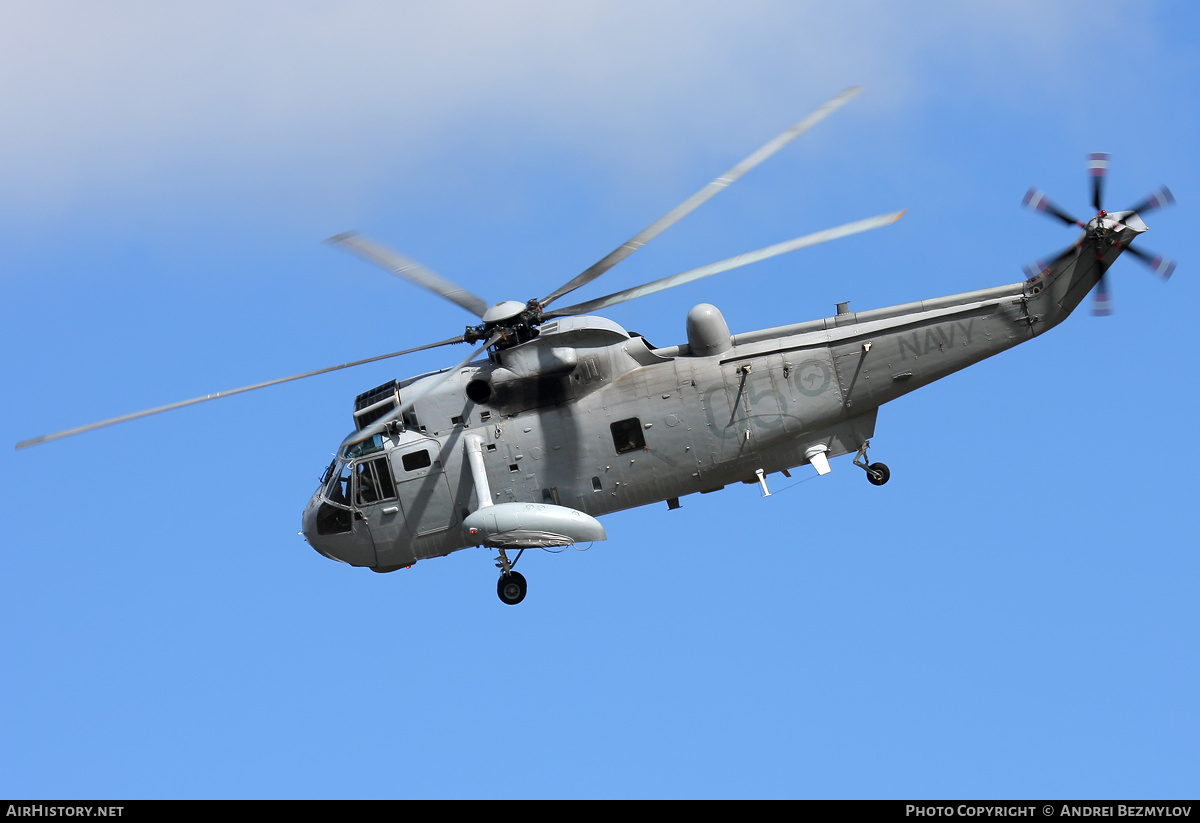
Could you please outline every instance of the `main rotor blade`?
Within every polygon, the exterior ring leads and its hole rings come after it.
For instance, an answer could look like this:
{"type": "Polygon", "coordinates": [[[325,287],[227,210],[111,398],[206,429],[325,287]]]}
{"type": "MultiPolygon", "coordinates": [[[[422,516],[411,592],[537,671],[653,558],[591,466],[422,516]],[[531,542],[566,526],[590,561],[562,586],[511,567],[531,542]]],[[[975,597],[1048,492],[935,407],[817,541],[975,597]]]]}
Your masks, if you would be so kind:
{"type": "Polygon", "coordinates": [[[542,300],[540,305],[544,308],[568,293],[596,279],[697,208],[717,193],[731,184],[861,92],[861,87],[854,86],[847,89],[737,164],[621,246],[542,300]]]}
{"type": "Polygon", "coordinates": [[[385,269],[454,303],[481,318],[488,307],[485,301],[467,290],[443,278],[419,263],[405,257],[381,244],[355,232],[346,232],[330,238],[325,242],[345,249],[385,269]]]}
{"type": "Polygon", "coordinates": [[[805,247],[895,223],[906,211],[899,211],[847,224],[818,232],[751,252],[746,253],[695,269],[608,295],[597,299],[547,313],[545,319],[589,313],[613,305],[638,298],[805,247]]]}
{"type": "Polygon", "coordinates": [[[388,424],[399,417],[421,399],[455,375],[478,355],[501,339],[502,334],[498,331],[483,345],[476,349],[457,365],[445,372],[441,378],[432,382],[424,389],[405,400],[397,407],[364,429],[352,433],[344,439],[338,450],[339,456],[346,446],[369,439],[385,430],[388,424]]]}
{"type": "Polygon", "coordinates": [[[209,401],[334,371],[357,366],[441,346],[463,342],[463,337],[459,336],[448,340],[334,366],[239,388],[220,392],[114,418],[20,442],[16,446],[17,450],[120,423],[209,401]]]}

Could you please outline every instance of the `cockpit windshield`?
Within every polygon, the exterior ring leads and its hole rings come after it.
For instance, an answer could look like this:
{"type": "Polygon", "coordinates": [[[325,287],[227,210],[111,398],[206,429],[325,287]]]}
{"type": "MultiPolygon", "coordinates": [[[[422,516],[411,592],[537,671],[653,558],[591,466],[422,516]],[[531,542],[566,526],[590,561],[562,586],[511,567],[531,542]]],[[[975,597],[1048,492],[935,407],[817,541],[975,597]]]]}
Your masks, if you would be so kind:
{"type": "Polygon", "coordinates": [[[328,535],[348,532],[352,530],[352,511],[350,507],[352,464],[344,459],[330,465],[326,471],[324,484],[321,489],[321,500],[316,518],[317,534],[328,535]]]}
{"type": "Polygon", "coordinates": [[[321,494],[326,500],[339,506],[351,507],[368,505],[397,497],[387,456],[381,456],[372,459],[355,461],[341,460],[327,470],[327,479],[321,494]]]}
{"type": "Polygon", "coordinates": [[[369,439],[350,444],[345,447],[341,456],[344,459],[353,459],[384,450],[383,434],[377,434],[369,439]]]}
{"type": "Polygon", "coordinates": [[[329,473],[329,478],[324,489],[324,497],[330,501],[342,505],[349,505],[350,497],[351,465],[350,461],[342,460],[337,464],[335,469],[329,473]]]}

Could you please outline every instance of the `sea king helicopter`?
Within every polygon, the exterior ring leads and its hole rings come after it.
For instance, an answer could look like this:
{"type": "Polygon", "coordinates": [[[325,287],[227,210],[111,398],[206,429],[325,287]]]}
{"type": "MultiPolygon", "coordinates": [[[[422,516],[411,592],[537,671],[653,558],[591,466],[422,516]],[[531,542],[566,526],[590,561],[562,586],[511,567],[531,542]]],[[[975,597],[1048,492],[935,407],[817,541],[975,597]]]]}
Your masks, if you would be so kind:
{"type": "Polygon", "coordinates": [[[415,262],[359,234],[340,234],[329,241],[460,306],[481,321],[446,340],[152,409],[21,442],[21,448],[184,406],[432,348],[463,343],[479,345],[454,367],[373,388],[354,399],[353,430],[342,442],[302,515],[303,537],[322,556],[385,573],[472,546],[498,550],[498,597],[508,605],[524,600],[527,580],[512,568],[526,549],[562,547],[607,539],[598,515],[663,501],[675,509],[684,495],[716,491],[734,483],[757,483],[769,494],[767,476],[809,464],[821,475],[830,472],[830,458],[849,454],[874,486],[888,482],[889,467],[867,457],[880,405],[1050,330],[1065,319],[1095,288],[1097,314],[1111,311],[1104,274],[1125,250],[1166,279],[1175,264],[1129,244],[1147,229],[1140,216],[1174,201],[1165,186],[1128,211],[1106,212],[1101,203],[1109,155],[1089,155],[1094,218],[1082,222],[1031,188],[1023,204],[1083,230],[1076,242],[1052,260],[1027,267],[1024,282],[862,312],[839,304],[833,317],[733,335],[717,306],[700,303],[686,315],[686,342],[661,349],[592,312],[800,248],[892,224],[904,213],[894,212],[832,228],[565,308],[551,305],[597,278],[854,97],[861,90],[853,86],[814,111],[585,271],[540,299],[489,303],[415,262]]]}

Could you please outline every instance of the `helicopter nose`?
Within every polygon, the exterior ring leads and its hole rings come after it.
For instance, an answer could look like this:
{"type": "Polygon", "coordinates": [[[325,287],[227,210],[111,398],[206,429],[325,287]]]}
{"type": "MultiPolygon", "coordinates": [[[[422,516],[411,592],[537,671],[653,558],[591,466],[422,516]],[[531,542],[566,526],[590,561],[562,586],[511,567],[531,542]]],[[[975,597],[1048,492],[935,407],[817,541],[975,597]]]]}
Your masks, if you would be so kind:
{"type": "Polygon", "coordinates": [[[323,541],[317,531],[316,523],[319,504],[319,494],[314,494],[302,514],[302,528],[301,533],[307,543],[316,551],[331,560],[339,560],[335,557],[322,548],[323,541]]]}
{"type": "Polygon", "coordinates": [[[363,526],[355,524],[348,510],[335,511],[315,493],[302,514],[302,533],[306,541],[313,549],[326,558],[356,566],[375,566],[376,560],[373,542],[363,526]],[[329,507],[330,511],[321,511],[325,507],[329,507]],[[344,517],[338,516],[344,511],[344,517]]]}

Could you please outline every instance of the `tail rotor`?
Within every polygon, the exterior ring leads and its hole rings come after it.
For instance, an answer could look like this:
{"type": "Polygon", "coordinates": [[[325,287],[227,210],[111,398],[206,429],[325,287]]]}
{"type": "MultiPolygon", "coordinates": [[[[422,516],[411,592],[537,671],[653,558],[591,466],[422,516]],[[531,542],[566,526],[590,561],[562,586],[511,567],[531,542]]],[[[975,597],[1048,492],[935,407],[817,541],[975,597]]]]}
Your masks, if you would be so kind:
{"type": "MultiPolygon", "coordinates": [[[[1109,316],[1112,312],[1112,295],[1109,285],[1104,262],[1105,246],[1115,246],[1122,252],[1127,251],[1163,280],[1167,280],[1175,270],[1175,261],[1129,245],[1146,228],[1140,217],[1174,203],[1176,199],[1166,185],[1157,189],[1129,210],[1111,214],[1103,208],[1104,188],[1109,167],[1110,155],[1106,153],[1091,153],[1086,157],[1091,186],[1091,203],[1096,215],[1085,224],[1054,203],[1038,188],[1030,188],[1022,202],[1025,207],[1048,214],[1066,224],[1084,228],[1085,234],[1067,253],[1077,250],[1081,243],[1091,246],[1099,274],[1094,292],[1093,314],[1109,316]],[[1117,236],[1125,229],[1132,229],[1136,234],[1130,239],[1121,239],[1117,236]]],[[[1031,279],[1046,271],[1049,266],[1040,260],[1023,268],[1031,279]]]]}

